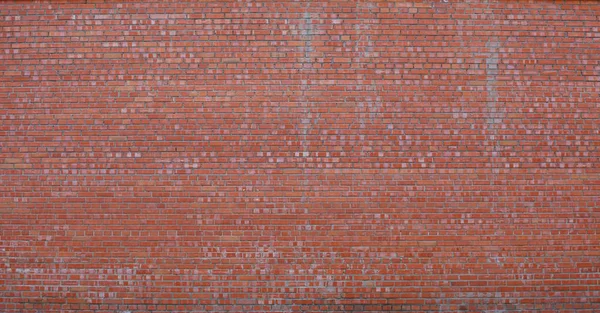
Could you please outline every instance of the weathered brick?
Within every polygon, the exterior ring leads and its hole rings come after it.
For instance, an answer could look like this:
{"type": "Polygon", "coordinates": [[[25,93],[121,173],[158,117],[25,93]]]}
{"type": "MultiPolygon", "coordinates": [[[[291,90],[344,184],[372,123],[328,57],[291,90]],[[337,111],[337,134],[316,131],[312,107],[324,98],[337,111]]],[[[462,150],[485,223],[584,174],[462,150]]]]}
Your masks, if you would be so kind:
{"type": "Polygon", "coordinates": [[[398,312],[600,312],[598,211],[600,195],[600,47],[598,39],[600,3],[591,1],[318,1],[156,1],[134,2],[49,0],[44,2],[0,2],[0,312],[398,312]]]}

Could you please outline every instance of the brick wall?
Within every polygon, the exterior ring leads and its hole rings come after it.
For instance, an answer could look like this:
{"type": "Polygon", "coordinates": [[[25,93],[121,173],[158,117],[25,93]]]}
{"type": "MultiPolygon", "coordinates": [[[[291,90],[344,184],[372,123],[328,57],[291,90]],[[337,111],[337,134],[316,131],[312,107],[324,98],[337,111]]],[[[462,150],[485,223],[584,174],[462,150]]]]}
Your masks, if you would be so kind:
{"type": "Polygon", "coordinates": [[[119,3],[111,1],[1,2],[0,11],[0,312],[66,312],[289,311],[598,312],[600,307],[600,5],[599,1],[449,1],[413,2],[391,1],[224,1],[119,3]]]}

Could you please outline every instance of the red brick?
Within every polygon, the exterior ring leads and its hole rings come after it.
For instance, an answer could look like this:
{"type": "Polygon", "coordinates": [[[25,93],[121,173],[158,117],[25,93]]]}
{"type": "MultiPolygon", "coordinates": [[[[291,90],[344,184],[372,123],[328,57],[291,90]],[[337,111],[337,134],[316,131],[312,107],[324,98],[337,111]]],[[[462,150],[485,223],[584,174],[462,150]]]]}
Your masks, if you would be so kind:
{"type": "Polygon", "coordinates": [[[600,2],[403,1],[150,1],[142,2],[1,2],[0,12],[0,312],[284,312],[411,311],[422,312],[600,312],[598,211],[600,195],[600,45],[598,39],[600,2]]]}

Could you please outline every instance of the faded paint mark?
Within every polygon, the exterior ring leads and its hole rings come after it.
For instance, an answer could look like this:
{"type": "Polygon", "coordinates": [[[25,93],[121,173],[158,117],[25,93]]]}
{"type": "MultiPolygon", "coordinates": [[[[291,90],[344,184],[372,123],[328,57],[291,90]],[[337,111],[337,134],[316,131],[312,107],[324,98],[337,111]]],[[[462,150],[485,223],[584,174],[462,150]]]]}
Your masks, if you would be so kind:
{"type": "Polygon", "coordinates": [[[302,182],[303,188],[301,199],[302,204],[308,200],[305,190],[309,184],[306,172],[306,158],[310,156],[310,151],[309,136],[313,128],[313,124],[318,122],[318,115],[313,122],[313,115],[311,111],[311,107],[310,100],[308,96],[311,84],[309,80],[309,75],[313,68],[313,60],[312,56],[313,48],[313,34],[314,36],[313,22],[310,11],[310,2],[307,2],[303,16],[303,23],[301,31],[302,40],[304,41],[303,54],[303,58],[300,71],[301,75],[301,91],[300,100],[302,108],[302,115],[300,119],[300,139],[301,157],[304,161],[302,166],[303,176],[302,182]]]}
{"type": "Polygon", "coordinates": [[[501,123],[502,119],[498,112],[497,104],[498,98],[498,93],[496,88],[498,72],[499,55],[498,53],[499,43],[497,38],[493,38],[487,42],[486,47],[488,50],[488,55],[486,59],[486,80],[487,102],[487,107],[489,114],[487,121],[488,125],[494,128],[499,123],[501,123]]]}
{"type": "Polygon", "coordinates": [[[307,8],[303,15],[303,21],[304,25],[301,31],[304,42],[304,58],[303,63],[310,63],[312,68],[312,64],[311,53],[313,50],[312,44],[313,36],[312,18],[307,6],[307,8]]]}
{"type": "Polygon", "coordinates": [[[313,68],[313,61],[311,55],[313,48],[313,33],[312,18],[307,5],[306,10],[303,15],[302,38],[304,41],[304,48],[303,46],[304,57],[302,61],[301,76],[301,96],[300,96],[303,108],[303,116],[301,120],[300,130],[302,135],[301,141],[302,157],[306,157],[309,155],[308,136],[312,127],[312,118],[313,118],[310,105],[307,94],[310,88],[309,77],[310,70],[313,68]]]}
{"type": "MultiPolygon", "coordinates": [[[[374,64],[373,59],[377,57],[377,53],[373,50],[375,45],[371,38],[371,24],[376,17],[372,11],[375,6],[371,3],[366,3],[364,8],[360,8],[362,3],[356,2],[355,11],[362,16],[361,23],[355,23],[354,29],[358,37],[354,45],[354,52],[357,56],[355,59],[360,67],[364,68],[368,64],[374,64]],[[363,9],[367,12],[362,12],[363,9]]],[[[359,72],[356,76],[357,84],[363,87],[367,91],[372,92],[375,96],[366,96],[363,102],[358,102],[358,113],[360,129],[366,129],[368,121],[374,125],[376,118],[381,118],[381,98],[378,94],[377,84],[375,78],[368,81],[365,80],[365,74],[359,72]]]]}
{"type": "MultiPolygon", "coordinates": [[[[500,142],[498,136],[498,128],[501,124],[503,120],[503,114],[498,109],[498,99],[497,82],[499,58],[499,42],[497,37],[491,37],[486,44],[486,49],[488,50],[486,58],[486,86],[487,96],[486,107],[488,115],[486,121],[489,134],[489,139],[492,143],[491,169],[491,175],[492,185],[495,185],[499,171],[496,164],[496,160],[500,146],[500,142]]],[[[492,199],[491,204],[491,208],[492,212],[495,212],[496,206],[496,199],[492,199]]],[[[498,193],[493,191],[493,196],[497,199],[498,193]]]]}

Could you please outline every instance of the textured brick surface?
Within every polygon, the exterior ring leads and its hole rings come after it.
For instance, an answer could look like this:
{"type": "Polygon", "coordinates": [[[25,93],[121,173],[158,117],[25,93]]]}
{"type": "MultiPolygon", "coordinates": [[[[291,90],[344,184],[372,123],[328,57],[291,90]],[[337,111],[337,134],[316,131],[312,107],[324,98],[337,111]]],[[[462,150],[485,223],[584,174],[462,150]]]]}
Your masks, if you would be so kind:
{"type": "Polygon", "coordinates": [[[600,312],[600,2],[591,1],[449,1],[418,2],[382,1],[171,2],[118,3],[112,2],[0,2],[0,312],[48,312],[303,311],[354,311],[600,312]]]}

